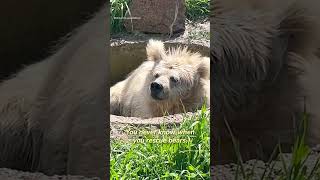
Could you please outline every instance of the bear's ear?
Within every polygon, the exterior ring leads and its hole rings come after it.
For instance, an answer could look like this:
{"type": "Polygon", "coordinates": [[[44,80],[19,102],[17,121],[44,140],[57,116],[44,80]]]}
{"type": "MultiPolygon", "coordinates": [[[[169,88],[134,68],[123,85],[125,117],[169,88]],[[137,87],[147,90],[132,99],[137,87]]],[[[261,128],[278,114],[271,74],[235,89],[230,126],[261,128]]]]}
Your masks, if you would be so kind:
{"type": "Polygon", "coordinates": [[[210,79],[210,59],[207,57],[203,57],[200,63],[198,64],[197,65],[197,72],[199,73],[200,77],[206,79],[210,79]]]}
{"type": "Polygon", "coordinates": [[[147,55],[147,59],[153,61],[158,61],[162,59],[165,54],[165,52],[164,43],[162,41],[156,40],[152,40],[151,38],[148,43],[146,49],[147,55]]]}

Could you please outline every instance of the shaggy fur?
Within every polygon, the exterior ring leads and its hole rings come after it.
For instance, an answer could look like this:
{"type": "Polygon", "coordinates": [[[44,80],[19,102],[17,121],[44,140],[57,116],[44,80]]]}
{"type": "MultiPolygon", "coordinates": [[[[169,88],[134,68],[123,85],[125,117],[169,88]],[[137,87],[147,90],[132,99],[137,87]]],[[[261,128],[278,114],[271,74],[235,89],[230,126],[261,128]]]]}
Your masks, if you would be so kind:
{"type": "Polygon", "coordinates": [[[13,168],[26,171],[39,171],[49,175],[60,174],[69,174],[106,178],[106,170],[107,162],[105,158],[107,153],[106,143],[106,114],[107,105],[105,101],[106,91],[105,87],[108,67],[107,68],[106,38],[107,30],[105,26],[107,17],[106,6],[87,23],[78,29],[65,45],[58,50],[54,55],[36,64],[27,67],[12,78],[3,82],[0,86],[0,167],[13,168]]]}
{"type": "MultiPolygon", "coordinates": [[[[305,93],[299,81],[304,69],[304,64],[314,58],[319,49],[319,20],[315,17],[320,17],[312,7],[319,3],[308,4],[312,1],[272,1],[249,0],[245,1],[235,0],[219,0],[213,2],[211,31],[212,35],[211,47],[212,71],[213,84],[211,88],[213,95],[213,115],[214,119],[212,144],[214,155],[213,163],[224,163],[234,159],[230,134],[225,125],[229,124],[235,137],[240,141],[240,149],[243,159],[257,158],[268,159],[271,153],[279,141],[283,145],[283,151],[289,151],[293,142],[294,134],[302,113],[305,93]]],[[[316,129],[320,127],[310,127],[316,129]]]]}
{"type": "Polygon", "coordinates": [[[131,116],[147,118],[151,117],[162,116],[166,113],[170,114],[181,113],[185,111],[193,111],[202,106],[202,104],[206,102],[207,107],[209,106],[210,98],[209,92],[210,80],[209,74],[210,70],[209,58],[200,56],[198,53],[191,53],[185,48],[170,49],[166,52],[163,43],[160,41],[150,40],[146,47],[147,55],[147,60],[135,70],[124,80],[119,82],[110,89],[111,113],[126,116],[131,116]],[[155,82],[163,85],[163,93],[160,100],[152,98],[151,94],[150,85],[155,82]]]}

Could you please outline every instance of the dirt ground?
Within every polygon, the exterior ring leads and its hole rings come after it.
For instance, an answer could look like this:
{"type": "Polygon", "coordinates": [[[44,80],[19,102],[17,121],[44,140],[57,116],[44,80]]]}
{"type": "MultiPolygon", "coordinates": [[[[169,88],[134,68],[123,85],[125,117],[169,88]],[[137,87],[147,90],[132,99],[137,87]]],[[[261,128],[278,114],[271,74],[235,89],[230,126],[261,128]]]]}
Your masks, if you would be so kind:
{"type": "Polygon", "coordinates": [[[167,128],[173,127],[180,124],[184,118],[192,117],[195,114],[190,112],[189,113],[183,114],[179,114],[171,115],[163,117],[158,117],[146,119],[142,119],[135,117],[126,117],[111,115],[110,120],[111,132],[111,136],[110,134],[111,139],[127,139],[129,138],[127,134],[123,132],[127,129],[141,129],[152,130],[159,129],[162,124],[165,124],[167,128]]]}
{"type": "Polygon", "coordinates": [[[57,175],[51,176],[47,176],[41,173],[33,173],[20,171],[9,169],[4,168],[0,168],[0,180],[97,180],[100,178],[88,178],[81,176],[61,176],[57,175]]]}
{"type": "MultiPolygon", "coordinates": [[[[248,179],[256,180],[260,180],[263,175],[264,174],[265,174],[264,179],[268,179],[272,180],[274,179],[278,179],[281,175],[283,167],[283,163],[281,160],[277,160],[273,161],[269,164],[259,160],[254,159],[248,161],[244,163],[244,169],[246,173],[246,174],[251,177],[248,179]],[[265,169],[269,169],[266,171],[265,173],[265,169]]],[[[235,179],[236,174],[237,170],[237,165],[232,163],[232,164],[221,165],[215,166],[211,168],[211,172],[212,178],[210,179],[217,180],[231,180],[235,179]]],[[[307,168],[307,173],[309,174],[312,170],[315,165],[316,161],[320,158],[320,146],[319,146],[312,149],[312,152],[306,161],[305,164],[307,168]]],[[[287,153],[283,154],[284,160],[285,161],[287,166],[289,165],[293,154],[287,153]]],[[[238,174],[239,180],[244,178],[242,177],[241,170],[239,170],[238,174]]],[[[312,179],[317,180],[319,179],[319,175],[315,178],[312,179]]]]}
{"type": "Polygon", "coordinates": [[[116,44],[126,42],[135,42],[146,41],[152,38],[158,39],[162,39],[163,41],[170,42],[180,42],[186,44],[195,44],[202,45],[208,47],[209,47],[210,43],[210,24],[209,20],[201,20],[203,21],[195,22],[191,22],[187,21],[186,26],[186,28],[184,32],[179,34],[175,34],[170,37],[170,35],[168,34],[147,34],[139,32],[127,33],[120,33],[111,35],[111,46],[113,46],[115,42],[116,44]]]}

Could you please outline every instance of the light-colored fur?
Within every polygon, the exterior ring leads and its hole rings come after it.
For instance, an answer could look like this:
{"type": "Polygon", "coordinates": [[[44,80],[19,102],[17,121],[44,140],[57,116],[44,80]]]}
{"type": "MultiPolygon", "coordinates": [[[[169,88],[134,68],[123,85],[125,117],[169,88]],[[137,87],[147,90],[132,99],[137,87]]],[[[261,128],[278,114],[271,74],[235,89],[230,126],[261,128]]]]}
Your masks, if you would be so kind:
{"type": "Polygon", "coordinates": [[[165,50],[163,42],[154,40],[150,40],[146,47],[147,55],[147,59],[124,80],[111,87],[110,92],[110,110],[112,114],[127,116],[141,117],[145,118],[162,116],[166,114],[170,114],[181,113],[185,111],[193,111],[200,107],[205,103],[207,107],[209,107],[210,97],[210,61],[208,57],[203,57],[198,53],[192,53],[185,48],[180,47],[173,49],[165,50]],[[156,100],[152,98],[150,90],[150,84],[157,81],[163,84],[165,93],[167,98],[163,100],[156,100]],[[174,77],[179,81],[175,84],[170,81],[170,77],[174,77]],[[157,73],[159,77],[155,77],[157,73]]]}

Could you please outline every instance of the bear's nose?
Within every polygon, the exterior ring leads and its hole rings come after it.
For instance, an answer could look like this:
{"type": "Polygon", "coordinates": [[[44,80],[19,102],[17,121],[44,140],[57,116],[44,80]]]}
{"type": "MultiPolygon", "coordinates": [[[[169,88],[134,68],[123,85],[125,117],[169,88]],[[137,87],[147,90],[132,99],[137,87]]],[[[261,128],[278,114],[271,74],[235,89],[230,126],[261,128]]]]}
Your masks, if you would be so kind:
{"type": "Polygon", "coordinates": [[[158,92],[162,90],[163,90],[163,86],[160,84],[156,82],[152,82],[151,85],[151,91],[158,91],[158,92]]]}

